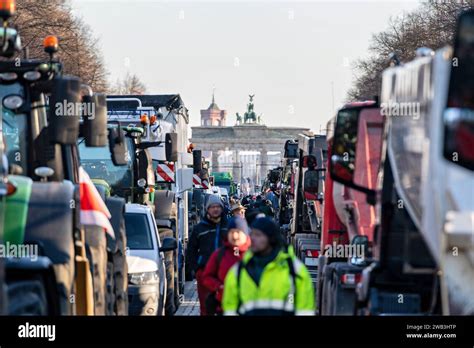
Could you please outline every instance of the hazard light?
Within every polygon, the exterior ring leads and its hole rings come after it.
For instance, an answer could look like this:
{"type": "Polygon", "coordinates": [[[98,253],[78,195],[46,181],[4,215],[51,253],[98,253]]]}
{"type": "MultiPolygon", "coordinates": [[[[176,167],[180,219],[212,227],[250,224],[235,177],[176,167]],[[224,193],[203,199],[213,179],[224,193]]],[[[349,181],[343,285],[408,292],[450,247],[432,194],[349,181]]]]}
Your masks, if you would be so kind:
{"type": "Polygon", "coordinates": [[[343,274],[340,279],[342,284],[349,285],[355,285],[361,281],[362,275],[361,273],[356,274],[352,273],[346,273],[348,274],[343,274]]]}
{"type": "Polygon", "coordinates": [[[304,263],[306,266],[313,267],[318,267],[319,263],[319,251],[317,250],[309,250],[309,249],[305,251],[304,263]]]}
{"type": "Polygon", "coordinates": [[[57,52],[58,50],[59,45],[58,38],[55,36],[52,35],[48,36],[44,39],[43,44],[45,52],[49,54],[53,54],[57,52]]]}
{"type": "Polygon", "coordinates": [[[9,19],[15,12],[16,8],[16,1],[14,0],[0,0],[0,18],[1,18],[5,21],[9,19]]]}
{"type": "Polygon", "coordinates": [[[309,250],[309,248],[306,252],[306,256],[309,257],[319,257],[319,251],[317,250],[309,250]]]}
{"type": "Polygon", "coordinates": [[[145,114],[143,114],[140,118],[140,123],[144,125],[148,124],[151,121],[147,118],[149,117],[145,114]]]}

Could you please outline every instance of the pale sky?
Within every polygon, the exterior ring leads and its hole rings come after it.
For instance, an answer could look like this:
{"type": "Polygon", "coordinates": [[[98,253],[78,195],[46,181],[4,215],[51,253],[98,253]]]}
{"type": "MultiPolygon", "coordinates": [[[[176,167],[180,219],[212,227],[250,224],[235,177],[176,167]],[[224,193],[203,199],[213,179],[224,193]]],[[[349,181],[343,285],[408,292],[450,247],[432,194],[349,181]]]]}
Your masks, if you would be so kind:
{"type": "Polygon", "coordinates": [[[190,112],[191,126],[200,125],[200,110],[209,107],[214,86],[217,106],[228,111],[228,125],[234,125],[236,112],[245,112],[249,94],[254,94],[255,110],[268,126],[304,126],[318,132],[344,101],[354,75],[352,64],[354,60],[367,55],[371,35],[385,29],[389,18],[420,6],[416,1],[186,1],[142,0],[129,1],[115,0],[72,0],[75,13],[91,26],[95,36],[100,39],[100,46],[112,82],[125,75],[127,71],[137,74],[146,85],[150,94],[168,94],[179,93],[190,112]]]}

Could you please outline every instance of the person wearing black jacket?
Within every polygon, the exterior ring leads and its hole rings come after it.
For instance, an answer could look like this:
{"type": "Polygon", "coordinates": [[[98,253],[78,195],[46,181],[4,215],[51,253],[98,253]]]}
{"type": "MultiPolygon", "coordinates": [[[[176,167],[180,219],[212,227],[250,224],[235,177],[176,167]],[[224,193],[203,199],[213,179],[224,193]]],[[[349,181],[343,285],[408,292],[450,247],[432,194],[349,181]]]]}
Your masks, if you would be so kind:
{"type": "Polygon", "coordinates": [[[190,237],[187,249],[187,265],[195,273],[195,277],[197,281],[197,288],[200,305],[201,315],[206,315],[205,301],[209,292],[202,282],[202,277],[204,269],[212,253],[218,248],[222,246],[223,239],[222,237],[227,235],[227,221],[224,212],[224,205],[218,195],[210,195],[206,204],[206,214],[200,222],[194,227],[190,237]]]}

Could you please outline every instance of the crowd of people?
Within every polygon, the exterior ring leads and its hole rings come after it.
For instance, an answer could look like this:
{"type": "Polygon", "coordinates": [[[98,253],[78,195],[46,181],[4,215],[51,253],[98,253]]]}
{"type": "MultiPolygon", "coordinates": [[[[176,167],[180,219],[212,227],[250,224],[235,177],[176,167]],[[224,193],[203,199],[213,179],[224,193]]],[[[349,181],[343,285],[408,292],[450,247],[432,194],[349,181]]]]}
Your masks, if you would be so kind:
{"type": "Polygon", "coordinates": [[[230,199],[230,207],[226,207],[219,195],[211,195],[207,200],[204,215],[191,233],[187,251],[188,266],[196,279],[201,315],[315,315],[314,291],[310,276],[304,264],[297,259],[291,246],[286,243],[275,220],[275,206],[279,205],[276,195],[272,194],[245,197],[240,201],[237,196],[230,199]]]}

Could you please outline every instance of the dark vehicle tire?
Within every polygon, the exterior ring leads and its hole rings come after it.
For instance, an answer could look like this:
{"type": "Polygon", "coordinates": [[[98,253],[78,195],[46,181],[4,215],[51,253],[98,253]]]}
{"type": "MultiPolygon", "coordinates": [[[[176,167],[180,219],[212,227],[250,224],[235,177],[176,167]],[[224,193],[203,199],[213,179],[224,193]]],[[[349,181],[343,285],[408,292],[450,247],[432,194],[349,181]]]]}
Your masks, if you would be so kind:
{"type": "Polygon", "coordinates": [[[181,298],[183,298],[184,294],[184,287],[183,289],[179,281],[178,277],[175,277],[175,289],[179,289],[174,291],[174,298],[175,308],[178,308],[180,305],[182,301],[181,298]]]}
{"type": "Polygon", "coordinates": [[[10,283],[9,282],[7,291],[8,295],[8,315],[17,316],[43,316],[48,315],[48,304],[47,302],[45,285],[40,279],[32,279],[30,280],[19,281],[10,283]]]}
{"type": "Polygon", "coordinates": [[[186,277],[185,272],[186,274],[185,259],[185,251],[184,247],[181,242],[180,248],[178,248],[179,253],[178,257],[177,268],[177,273],[175,279],[175,307],[178,308],[183,300],[184,296],[184,289],[186,281],[186,277]]]}
{"type": "Polygon", "coordinates": [[[165,255],[166,278],[167,280],[167,290],[165,302],[165,316],[173,316],[176,310],[175,303],[175,286],[174,265],[173,252],[166,252],[165,255]]]}
{"type": "Polygon", "coordinates": [[[107,276],[106,299],[106,315],[111,316],[112,316],[116,315],[115,311],[116,303],[115,291],[114,266],[112,262],[108,262],[107,265],[107,276]]]}
{"type": "Polygon", "coordinates": [[[329,267],[327,265],[324,271],[324,278],[322,286],[321,301],[321,307],[320,311],[321,315],[331,315],[331,300],[332,294],[331,296],[332,286],[332,274],[329,267]]]}
{"type": "MultiPolygon", "coordinates": [[[[175,254],[172,250],[168,252],[164,253],[165,258],[164,260],[166,272],[167,286],[167,290],[165,302],[165,316],[173,316],[176,310],[174,298],[175,294],[175,254]]],[[[159,229],[160,239],[162,240],[167,237],[174,237],[173,229],[161,228],[159,229]]]]}
{"type": "MultiPolygon", "coordinates": [[[[185,280],[186,282],[191,281],[193,280],[193,276],[192,271],[190,268],[191,267],[185,267],[185,280]]],[[[186,260],[185,264],[189,264],[186,260]]]]}

